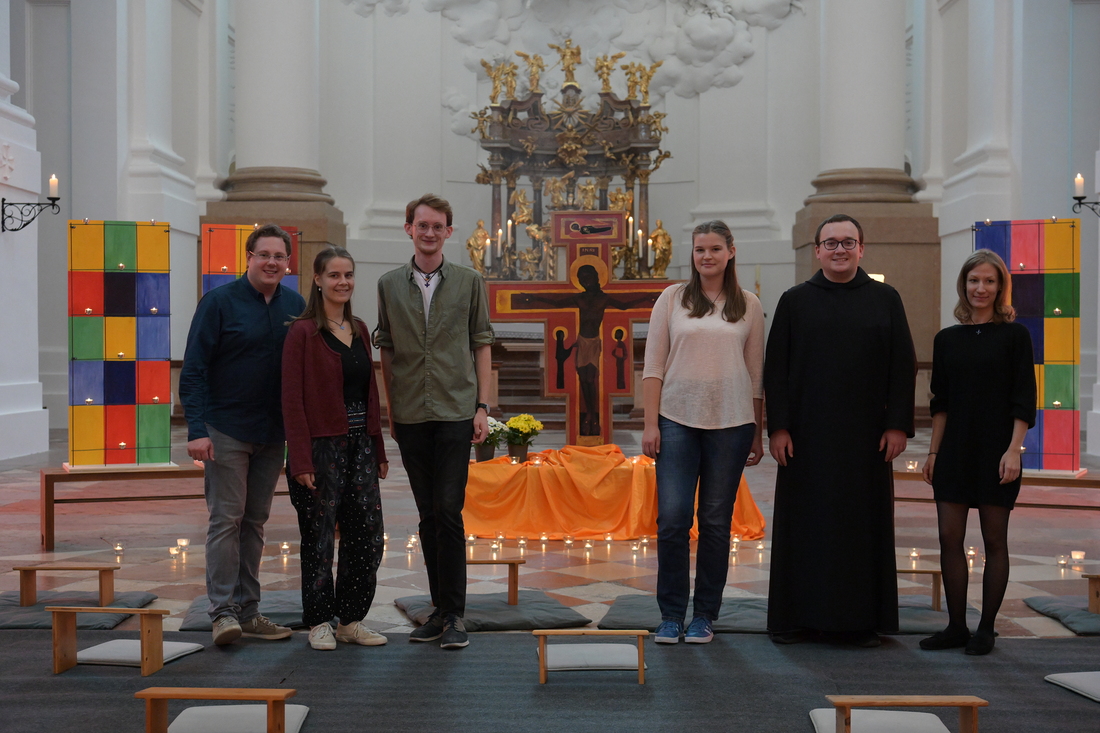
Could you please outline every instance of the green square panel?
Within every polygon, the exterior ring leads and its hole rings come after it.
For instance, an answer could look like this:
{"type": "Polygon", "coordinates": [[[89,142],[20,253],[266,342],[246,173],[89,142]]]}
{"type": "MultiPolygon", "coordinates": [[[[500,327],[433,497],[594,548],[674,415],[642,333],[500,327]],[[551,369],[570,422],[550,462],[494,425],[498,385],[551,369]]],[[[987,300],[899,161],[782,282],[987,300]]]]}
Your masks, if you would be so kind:
{"type": "Polygon", "coordinates": [[[170,447],[171,442],[170,431],[171,404],[138,404],[137,409],[137,445],[139,449],[146,448],[163,448],[170,447]]]}
{"type": "Polygon", "coordinates": [[[1043,392],[1044,408],[1049,409],[1074,410],[1079,409],[1078,398],[1079,365],[1046,364],[1043,369],[1044,379],[1044,388],[1043,392]],[[1060,402],[1060,405],[1054,406],[1055,401],[1060,402]]]}
{"type": "Polygon", "coordinates": [[[139,448],[137,450],[136,460],[138,464],[170,463],[170,448],[166,447],[160,448],[139,448]]]}
{"type": "Polygon", "coordinates": [[[136,271],[137,265],[137,246],[136,225],[132,222],[122,222],[104,221],[104,271],[136,271]]]}
{"type": "Polygon", "coordinates": [[[76,316],[69,318],[69,355],[71,360],[102,360],[104,356],[104,318],[92,316],[76,316]]]}
{"type": "Polygon", "coordinates": [[[1044,317],[1079,317],[1080,283],[1080,273],[1046,273],[1044,277],[1044,317]],[[1055,309],[1059,309],[1061,313],[1055,314],[1055,309]]]}

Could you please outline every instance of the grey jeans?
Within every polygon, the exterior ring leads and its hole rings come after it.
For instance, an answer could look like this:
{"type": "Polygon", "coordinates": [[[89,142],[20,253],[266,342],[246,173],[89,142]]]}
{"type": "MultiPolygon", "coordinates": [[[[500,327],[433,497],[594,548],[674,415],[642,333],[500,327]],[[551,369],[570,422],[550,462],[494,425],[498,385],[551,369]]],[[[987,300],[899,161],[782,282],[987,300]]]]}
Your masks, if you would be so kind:
{"type": "Polygon", "coordinates": [[[209,524],[206,545],[206,573],[207,593],[210,603],[208,612],[212,620],[227,613],[244,623],[259,614],[260,585],[258,576],[264,542],[264,525],[268,519],[276,485],[284,464],[285,450],[284,443],[260,444],[239,441],[207,425],[208,434],[213,444],[215,460],[205,462],[205,494],[209,515],[209,524]]]}

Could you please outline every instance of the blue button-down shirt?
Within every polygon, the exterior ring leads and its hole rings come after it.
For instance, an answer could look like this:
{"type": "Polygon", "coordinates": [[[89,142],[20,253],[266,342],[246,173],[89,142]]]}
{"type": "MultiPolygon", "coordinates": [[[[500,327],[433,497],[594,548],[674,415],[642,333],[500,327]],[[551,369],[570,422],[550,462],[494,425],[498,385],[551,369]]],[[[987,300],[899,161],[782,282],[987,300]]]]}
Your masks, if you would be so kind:
{"type": "Polygon", "coordinates": [[[302,295],[279,284],[269,303],[251,284],[246,275],[233,282],[211,290],[199,301],[188,335],[179,388],[188,426],[188,441],[208,437],[207,424],[237,440],[254,443],[284,442],[281,408],[281,358],[289,323],[306,308],[302,295]]]}

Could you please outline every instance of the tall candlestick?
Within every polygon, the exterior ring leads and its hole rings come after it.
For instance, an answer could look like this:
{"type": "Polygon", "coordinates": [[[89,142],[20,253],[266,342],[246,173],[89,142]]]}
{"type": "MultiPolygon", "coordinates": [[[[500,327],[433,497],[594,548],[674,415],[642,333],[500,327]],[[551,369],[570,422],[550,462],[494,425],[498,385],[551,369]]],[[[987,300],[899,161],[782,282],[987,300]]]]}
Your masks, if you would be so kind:
{"type": "Polygon", "coordinates": [[[513,223],[510,217],[507,221],[507,243],[509,247],[511,246],[513,241],[512,234],[512,229],[513,223]]]}
{"type": "Polygon", "coordinates": [[[483,263],[486,268],[489,268],[491,265],[491,241],[489,237],[486,238],[483,263]]]}
{"type": "MultiPolygon", "coordinates": [[[[58,189],[59,183],[56,175],[51,175],[49,182],[49,198],[59,198],[58,189]]],[[[1083,181],[1082,184],[1083,187],[1083,181]]]]}
{"type": "Polygon", "coordinates": [[[1079,172],[1074,179],[1075,191],[1074,197],[1084,197],[1084,178],[1079,172]]]}
{"type": "Polygon", "coordinates": [[[634,237],[633,223],[634,219],[632,215],[628,217],[628,247],[633,248],[633,235],[634,237]]]}

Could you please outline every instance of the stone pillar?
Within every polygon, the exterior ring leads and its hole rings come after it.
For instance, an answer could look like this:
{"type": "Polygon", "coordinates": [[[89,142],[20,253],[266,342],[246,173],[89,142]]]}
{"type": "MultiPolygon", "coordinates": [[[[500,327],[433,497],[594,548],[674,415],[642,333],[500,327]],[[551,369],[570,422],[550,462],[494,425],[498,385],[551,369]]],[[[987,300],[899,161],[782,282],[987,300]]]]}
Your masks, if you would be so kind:
{"type": "Polygon", "coordinates": [[[599,210],[608,210],[609,201],[608,196],[608,190],[611,182],[611,178],[607,176],[599,176],[596,178],[598,189],[598,206],[599,210]]]}
{"type": "MultiPolygon", "coordinates": [[[[1100,456],[1100,375],[1091,387],[1092,397],[1092,409],[1085,413],[1083,426],[1086,431],[1086,452],[1093,456],[1100,456]]],[[[1100,149],[1098,149],[1095,156],[1094,174],[1091,180],[1094,182],[1092,194],[1088,200],[1096,201],[1100,195],[1100,149]]],[[[1100,306],[1098,306],[1097,317],[1097,343],[1100,344],[1100,306]]],[[[1081,216],[1091,216],[1090,212],[1082,211],[1081,216]]],[[[1100,362],[1100,348],[1098,348],[1098,362],[1100,362]]],[[[1080,242],[1082,247],[1086,246],[1084,242],[1080,242]]],[[[1086,322],[1082,317],[1082,325],[1086,322]]],[[[1082,283],[1085,277],[1082,273],[1082,283]]]]}
{"type": "Polygon", "coordinates": [[[652,171],[645,169],[638,172],[639,183],[638,192],[638,218],[634,227],[642,232],[638,245],[638,260],[637,269],[640,277],[645,278],[649,276],[650,271],[649,264],[650,248],[647,244],[650,230],[649,223],[649,199],[648,182],[652,171]]]}
{"type": "MultiPolygon", "coordinates": [[[[914,202],[916,185],[903,169],[905,138],[905,4],[872,0],[822,0],[820,137],[821,171],[813,181],[816,192],[806,198],[792,231],[797,283],[808,279],[818,268],[813,249],[814,234],[821,220],[841,212],[860,220],[867,245],[862,265],[867,272],[879,274],[902,295],[925,381],[931,361],[933,337],[939,328],[939,235],[931,204],[914,202]],[[862,29],[856,38],[852,35],[855,28],[862,29]]],[[[927,415],[925,382],[918,385],[917,401],[927,415]]]]}
{"type": "MultiPolygon", "coordinates": [[[[209,202],[203,223],[247,224],[273,222],[297,227],[301,232],[300,271],[309,273],[316,251],[329,244],[346,245],[346,229],[342,213],[323,189],[327,181],[319,173],[319,12],[317,0],[236,0],[236,132],[235,137],[236,167],[224,184],[227,195],[224,202],[209,202]]],[[[310,277],[301,277],[301,283],[309,284],[310,277]]]]}

